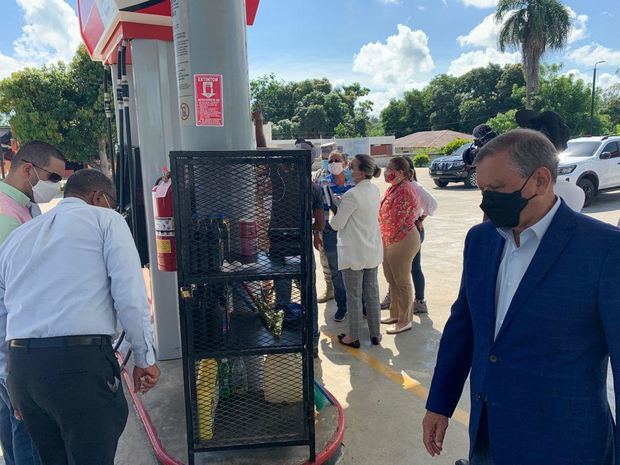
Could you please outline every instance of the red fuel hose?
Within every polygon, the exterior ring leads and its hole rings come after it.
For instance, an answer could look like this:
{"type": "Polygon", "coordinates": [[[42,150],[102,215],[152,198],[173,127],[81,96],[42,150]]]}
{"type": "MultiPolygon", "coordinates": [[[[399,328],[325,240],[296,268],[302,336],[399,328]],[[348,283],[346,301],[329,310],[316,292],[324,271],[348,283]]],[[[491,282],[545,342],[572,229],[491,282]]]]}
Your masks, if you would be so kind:
{"type": "MultiPolygon", "coordinates": [[[[139,396],[133,392],[133,380],[128,370],[124,369],[123,374],[130,396],[134,404],[136,410],[158,462],[162,465],[184,465],[182,462],[168,455],[158,435],[154,425],[139,396]]],[[[338,413],[338,419],[337,428],[324,449],[317,454],[316,460],[312,462],[308,461],[301,465],[322,465],[336,453],[342,443],[345,429],[345,417],[343,408],[336,398],[327,389],[323,388],[336,408],[338,413]]],[[[118,352],[116,353],[119,363],[123,363],[123,356],[118,352]]]]}
{"type": "MultiPolygon", "coordinates": [[[[132,392],[134,387],[132,378],[128,370],[125,368],[122,373],[128,389],[129,394],[134,404],[137,413],[143,426],[155,455],[159,463],[163,465],[184,465],[182,462],[168,455],[159,437],[150,417],[137,393],[132,392]]],[[[121,364],[123,362],[123,358],[121,354],[117,352],[117,358],[121,364]]]]}

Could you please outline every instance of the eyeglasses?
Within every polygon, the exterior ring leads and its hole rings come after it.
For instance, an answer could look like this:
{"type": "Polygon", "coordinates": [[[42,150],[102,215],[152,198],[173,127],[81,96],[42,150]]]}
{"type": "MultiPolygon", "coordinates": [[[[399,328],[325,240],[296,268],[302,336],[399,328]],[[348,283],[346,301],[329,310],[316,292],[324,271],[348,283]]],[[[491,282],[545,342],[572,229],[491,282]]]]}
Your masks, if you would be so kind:
{"type": "MultiPolygon", "coordinates": [[[[113,196],[107,192],[103,191],[102,190],[103,195],[109,197],[112,201],[114,206],[113,208],[110,204],[109,207],[112,209],[116,209],[118,205],[117,199],[113,196]]],[[[93,192],[99,192],[95,190],[94,190],[93,192]]]]}
{"type": "Polygon", "coordinates": [[[50,181],[54,183],[58,183],[62,180],[62,176],[61,176],[54,172],[48,170],[28,160],[24,159],[22,161],[32,164],[34,167],[44,171],[49,174],[48,179],[50,181]]]}

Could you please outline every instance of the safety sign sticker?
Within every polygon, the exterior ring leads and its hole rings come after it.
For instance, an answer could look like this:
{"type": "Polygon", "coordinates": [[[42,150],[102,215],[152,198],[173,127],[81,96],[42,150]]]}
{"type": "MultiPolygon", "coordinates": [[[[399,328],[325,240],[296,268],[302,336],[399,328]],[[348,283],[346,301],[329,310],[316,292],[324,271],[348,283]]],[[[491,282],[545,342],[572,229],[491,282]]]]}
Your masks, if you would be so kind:
{"type": "Polygon", "coordinates": [[[224,123],[223,106],[223,76],[219,74],[194,74],[194,81],[195,106],[196,122],[196,126],[204,126],[223,127],[224,123]]]}

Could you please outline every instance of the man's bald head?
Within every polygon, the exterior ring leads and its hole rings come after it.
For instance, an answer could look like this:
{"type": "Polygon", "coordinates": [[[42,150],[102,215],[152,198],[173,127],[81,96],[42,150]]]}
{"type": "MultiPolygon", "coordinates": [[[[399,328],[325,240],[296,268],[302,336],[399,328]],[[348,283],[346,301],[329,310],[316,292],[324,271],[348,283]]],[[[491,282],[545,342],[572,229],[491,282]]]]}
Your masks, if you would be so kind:
{"type": "Polygon", "coordinates": [[[65,198],[70,197],[79,198],[92,205],[111,208],[115,206],[116,202],[115,189],[111,179],[101,172],[93,169],[84,169],[76,172],[68,179],[65,187],[64,194],[65,198]]]}

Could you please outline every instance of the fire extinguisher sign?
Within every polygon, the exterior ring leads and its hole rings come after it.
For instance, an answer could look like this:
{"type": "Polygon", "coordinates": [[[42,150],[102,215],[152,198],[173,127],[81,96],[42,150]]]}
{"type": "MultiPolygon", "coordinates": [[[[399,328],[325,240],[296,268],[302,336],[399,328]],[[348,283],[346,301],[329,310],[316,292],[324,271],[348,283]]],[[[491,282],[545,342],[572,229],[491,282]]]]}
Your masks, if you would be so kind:
{"type": "Polygon", "coordinates": [[[223,102],[223,76],[219,74],[194,74],[196,126],[203,127],[224,127],[223,102]]]}

